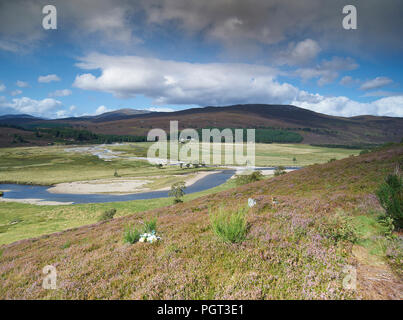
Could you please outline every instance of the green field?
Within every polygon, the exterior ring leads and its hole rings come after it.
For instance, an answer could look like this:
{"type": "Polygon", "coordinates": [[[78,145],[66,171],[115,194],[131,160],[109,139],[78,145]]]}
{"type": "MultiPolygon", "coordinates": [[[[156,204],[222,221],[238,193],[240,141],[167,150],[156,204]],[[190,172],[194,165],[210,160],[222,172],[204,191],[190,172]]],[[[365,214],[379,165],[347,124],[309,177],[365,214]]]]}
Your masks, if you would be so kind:
{"type": "MultiPolygon", "coordinates": [[[[133,201],[110,203],[86,204],[51,206],[44,206],[16,203],[0,203],[0,244],[10,243],[19,240],[56,232],[97,222],[99,217],[103,211],[113,208],[117,210],[116,217],[124,216],[153,209],[171,205],[173,202],[172,198],[158,198],[160,199],[137,200],[133,201]]],[[[230,180],[225,183],[217,187],[211,189],[196,193],[185,195],[183,199],[184,203],[197,198],[206,195],[229,189],[235,187],[234,181],[230,180]]]]}
{"type": "MultiPolygon", "coordinates": [[[[175,181],[168,179],[165,184],[160,182],[161,176],[181,175],[203,170],[209,170],[209,168],[189,169],[181,169],[175,166],[170,166],[160,170],[146,161],[127,159],[131,156],[146,157],[148,148],[152,143],[132,143],[116,146],[107,146],[109,150],[122,152],[117,159],[105,161],[90,153],[66,152],[66,147],[59,146],[16,148],[8,148],[0,149],[0,183],[17,183],[47,185],[66,182],[114,178],[115,169],[121,177],[158,177],[159,182],[151,185],[162,187],[175,181]]],[[[305,166],[317,163],[324,163],[332,159],[339,159],[358,154],[360,150],[338,149],[334,148],[314,147],[306,145],[292,144],[256,144],[256,166],[305,166]]]]}
{"type": "MultiPolygon", "coordinates": [[[[340,159],[345,158],[351,155],[358,155],[362,150],[337,148],[319,147],[301,144],[277,144],[279,143],[266,144],[256,143],[256,166],[306,166],[314,164],[318,164],[327,162],[332,159],[340,159]]],[[[123,152],[128,155],[146,157],[148,148],[153,143],[134,143],[132,144],[128,144],[116,146],[111,146],[110,149],[116,151],[123,152]]],[[[200,153],[207,150],[206,144],[200,148],[200,153]]],[[[221,147],[221,158],[224,162],[224,151],[221,147]]],[[[210,147],[211,158],[214,156],[213,147],[210,147]]],[[[169,143],[168,145],[168,156],[169,154],[169,143]]],[[[246,152],[246,147],[244,151],[246,152]]]]}
{"type": "MultiPolygon", "coordinates": [[[[119,179],[114,177],[115,169],[122,178],[130,177],[151,180],[145,187],[154,190],[168,186],[187,177],[193,177],[192,173],[202,170],[214,170],[214,168],[182,169],[177,166],[170,166],[160,169],[143,160],[129,160],[130,156],[145,157],[150,143],[132,143],[123,145],[107,146],[110,150],[122,152],[117,160],[105,161],[89,153],[65,152],[65,147],[59,146],[19,148],[8,148],[0,149],[0,181],[4,183],[19,183],[47,185],[68,182],[98,179],[119,179]]],[[[43,206],[15,203],[0,203],[0,244],[59,231],[96,222],[100,214],[105,210],[111,208],[117,208],[117,216],[122,216],[170,205],[173,199],[163,198],[162,199],[142,200],[118,203],[102,204],[92,204],[65,206],[43,206]]],[[[333,149],[300,145],[270,144],[256,144],[257,164],[261,166],[288,165],[304,166],[315,163],[326,162],[330,159],[335,158],[339,159],[358,152],[354,150],[333,149]],[[293,161],[294,156],[297,161],[293,161]]],[[[235,187],[232,180],[220,186],[206,191],[185,196],[184,200],[188,201],[204,195],[235,187]]]]}

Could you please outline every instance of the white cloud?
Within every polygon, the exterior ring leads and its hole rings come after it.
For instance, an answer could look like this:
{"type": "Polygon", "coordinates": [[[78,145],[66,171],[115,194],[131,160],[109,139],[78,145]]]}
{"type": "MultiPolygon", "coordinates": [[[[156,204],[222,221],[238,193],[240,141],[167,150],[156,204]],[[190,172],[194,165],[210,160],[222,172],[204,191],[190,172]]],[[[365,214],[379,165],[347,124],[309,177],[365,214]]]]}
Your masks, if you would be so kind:
{"type": "Polygon", "coordinates": [[[68,89],[64,89],[62,90],[57,90],[48,94],[50,95],[48,96],[53,97],[61,97],[68,96],[72,94],[72,91],[68,89]]]}
{"type": "Polygon", "coordinates": [[[147,111],[156,112],[173,112],[177,110],[171,109],[173,108],[163,107],[151,107],[146,109],[147,111]]]}
{"type": "Polygon", "coordinates": [[[299,107],[330,115],[350,117],[350,116],[367,115],[378,115],[398,117],[403,117],[403,96],[388,97],[373,101],[374,102],[364,103],[358,102],[342,96],[334,97],[325,97],[317,94],[313,95],[306,93],[300,95],[296,100],[292,101],[292,104],[299,107]]]}
{"type": "Polygon", "coordinates": [[[292,43],[289,44],[288,49],[280,53],[276,63],[281,64],[287,64],[291,66],[298,65],[302,65],[307,63],[315,59],[321,50],[319,44],[315,41],[311,39],[306,39],[306,40],[296,43],[298,44],[292,43]]]}
{"type": "Polygon", "coordinates": [[[39,76],[38,78],[38,82],[41,83],[49,83],[53,81],[59,81],[61,80],[58,76],[54,74],[50,74],[50,75],[43,76],[39,76]]]}
{"type": "Polygon", "coordinates": [[[16,98],[12,99],[12,102],[8,102],[5,100],[0,101],[0,107],[6,108],[10,108],[20,113],[24,113],[39,116],[50,116],[54,113],[56,109],[62,107],[62,103],[60,101],[49,98],[41,100],[36,100],[26,97],[22,97],[20,98],[16,98]]]}
{"type": "Polygon", "coordinates": [[[71,105],[69,108],[70,111],[72,111],[76,110],[77,107],[75,105],[71,105]]]}
{"type": "Polygon", "coordinates": [[[22,94],[22,90],[17,90],[19,89],[15,90],[11,92],[11,96],[16,96],[22,94]]]}
{"type": "Polygon", "coordinates": [[[24,88],[29,87],[29,84],[26,82],[18,80],[16,83],[17,86],[21,88],[24,88]]]}
{"type": "MultiPolygon", "coordinates": [[[[153,99],[156,105],[173,104],[198,105],[202,106],[211,105],[224,105],[248,103],[291,104],[314,111],[341,116],[353,116],[363,114],[398,116],[403,116],[403,96],[389,97],[366,103],[361,103],[342,96],[334,97],[328,97],[303,91],[290,84],[277,82],[276,75],[281,73],[275,69],[261,65],[212,63],[205,64],[170,61],[132,56],[112,56],[93,54],[81,59],[77,66],[83,69],[92,70],[100,69],[101,73],[98,77],[90,73],[83,74],[76,77],[73,86],[86,90],[92,90],[108,92],[118,97],[132,97],[136,95],[144,95],[153,99]]],[[[358,65],[351,59],[334,58],[323,62],[315,69],[305,68],[301,76],[307,78],[319,77],[319,81],[325,82],[336,77],[339,71],[355,69],[358,65]]],[[[97,109],[97,114],[109,111],[106,107],[102,106],[97,109]]]]}
{"type": "Polygon", "coordinates": [[[394,82],[390,78],[384,77],[376,77],[375,79],[369,80],[363,83],[360,88],[362,90],[371,90],[380,88],[392,83],[394,82]]]}
{"type": "Polygon", "coordinates": [[[140,94],[152,98],[157,105],[166,104],[182,104],[221,105],[235,103],[249,103],[266,102],[279,103],[286,100],[292,100],[298,92],[298,88],[286,83],[282,84],[275,80],[278,71],[270,67],[260,65],[213,63],[203,64],[171,61],[133,56],[109,56],[97,54],[93,54],[83,58],[77,65],[83,69],[101,69],[102,73],[98,78],[90,73],[78,75],[75,80],[73,86],[83,89],[109,92],[118,97],[133,97],[140,94]]]}
{"type": "Polygon", "coordinates": [[[114,111],[114,109],[109,109],[103,105],[101,106],[100,106],[96,109],[95,114],[95,115],[99,115],[104,113],[114,111]]]}
{"type": "Polygon", "coordinates": [[[64,118],[68,116],[69,115],[68,111],[64,110],[58,110],[56,113],[56,117],[59,118],[64,118]]]}
{"type": "Polygon", "coordinates": [[[6,86],[4,84],[0,84],[0,92],[2,92],[6,90],[6,86]]]}

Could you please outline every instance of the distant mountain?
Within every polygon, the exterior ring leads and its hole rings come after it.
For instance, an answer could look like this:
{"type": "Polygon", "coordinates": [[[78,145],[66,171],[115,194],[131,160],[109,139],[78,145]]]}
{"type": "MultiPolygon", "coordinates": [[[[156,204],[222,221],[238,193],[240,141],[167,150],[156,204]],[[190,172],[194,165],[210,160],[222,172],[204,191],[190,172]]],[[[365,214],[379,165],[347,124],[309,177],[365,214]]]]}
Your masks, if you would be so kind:
{"type": "Polygon", "coordinates": [[[290,105],[276,105],[248,104],[219,107],[194,108],[175,112],[154,112],[146,114],[139,114],[134,117],[113,121],[94,123],[82,123],[87,129],[98,133],[144,135],[152,128],[161,128],[169,131],[169,120],[178,120],[180,129],[191,128],[195,129],[216,127],[221,128],[280,128],[297,132],[303,136],[303,143],[338,145],[378,144],[392,141],[397,142],[403,138],[403,118],[369,116],[341,117],[327,115],[290,105]]]}
{"type": "Polygon", "coordinates": [[[29,123],[35,121],[42,120],[46,120],[43,118],[36,117],[28,114],[10,114],[6,115],[0,116],[0,124],[16,125],[20,125],[25,123],[29,123]]]}
{"type": "Polygon", "coordinates": [[[201,129],[206,128],[254,128],[258,129],[267,128],[288,130],[300,134],[303,138],[303,143],[311,144],[346,145],[379,144],[387,142],[399,142],[403,137],[403,118],[381,117],[365,115],[353,117],[337,117],[319,113],[290,105],[275,105],[250,104],[219,107],[210,106],[202,108],[193,108],[175,112],[152,112],[143,110],[123,109],[105,113],[100,115],[50,120],[46,120],[26,115],[13,115],[0,117],[0,123],[19,124],[27,127],[44,126],[48,125],[53,127],[67,124],[74,128],[85,129],[95,133],[104,134],[145,136],[153,128],[169,129],[170,120],[178,120],[180,129],[189,128],[201,129]]]}
{"type": "Polygon", "coordinates": [[[101,122],[112,121],[126,119],[142,114],[146,114],[150,113],[150,111],[144,110],[140,110],[125,108],[126,109],[121,109],[109,112],[94,116],[88,116],[74,117],[62,119],[60,120],[77,121],[82,121],[101,122]]]}

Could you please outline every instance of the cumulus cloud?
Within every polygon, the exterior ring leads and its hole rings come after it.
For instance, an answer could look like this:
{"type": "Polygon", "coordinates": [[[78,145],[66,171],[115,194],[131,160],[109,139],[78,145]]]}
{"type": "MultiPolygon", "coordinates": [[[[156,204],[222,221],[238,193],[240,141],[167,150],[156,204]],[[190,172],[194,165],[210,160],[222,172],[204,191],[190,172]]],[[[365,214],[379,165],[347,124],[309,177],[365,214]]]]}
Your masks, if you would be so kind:
{"type": "Polygon", "coordinates": [[[315,96],[307,93],[303,93],[296,100],[292,101],[292,104],[299,107],[330,115],[350,117],[350,116],[367,115],[378,115],[398,117],[403,117],[403,95],[392,97],[387,97],[367,103],[363,103],[355,101],[343,96],[333,97],[327,97],[316,94],[315,96]]]}
{"type": "Polygon", "coordinates": [[[61,79],[55,74],[48,74],[50,75],[43,76],[39,76],[38,78],[38,82],[41,83],[49,83],[55,81],[60,81],[61,79]]]}
{"type": "Polygon", "coordinates": [[[18,113],[24,113],[39,116],[49,116],[53,114],[56,110],[62,107],[62,103],[57,100],[49,98],[41,100],[37,100],[26,97],[22,97],[20,98],[14,98],[11,102],[7,102],[4,98],[0,103],[0,107],[14,110],[18,113]]]}
{"type": "Polygon", "coordinates": [[[387,77],[376,77],[375,79],[369,80],[363,83],[360,88],[362,90],[371,90],[380,88],[390,84],[393,83],[393,80],[392,80],[387,77]]]}
{"type": "Polygon", "coordinates": [[[297,88],[289,84],[282,84],[275,80],[278,71],[270,67],[261,65],[214,63],[207,63],[203,64],[171,61],[133,56],[109,56],[97,54],[92,54],[81,59],[77,66],[83,69],[92,70],[100,69],[102,74],[98,77],[91,73],[80,74],[76,77],[73,86],[83,89],[109,92],[118,97],[133,97],[140,94],[152,98],[157,105],[166,104],[195,104],[204,105],[208,104],[217,105],[229,104],[234,102],[239,103],[265,102],[270,101],[274,103],[292,99],[298,92],[297,88]]]}
{"type": "MultiPolygon", "coordinates": [[[[201,105],[226,105],[244,103],[294,104],[300,107],[323,113],[342,116],[353,116],[363,114],[398,116],[403,116],[403,96],[389,97],[367,103],[363,103],[355,101],[343,96],[335,97],[328,97],[303,91],[290,84],[279,82],[276,78],[279,73],[276,69],[261,65],[221,63],[192,63],[162,60],[135,56],[111,56],[96,54],[92,54],[81,59],[77,66],[83,69],[101,71],[99,76],[89,73],[77,75],[73,86],[86,90],[92,90],[108,92],[120,97],[133,97],[137,95],[142,95],[152,98],[157,105],[170,104],[201,105]]],[[[358,65],[350,59],[333,58],[322,62],[317,69],[313,69],[318,73],[308,77],[326,77],[325,71],[337,73],[341,70],[352,70],[358,65]]],[[[97,109],[97,113],[109,111],[104,105],[97,109]]]]}
{"type": "Polygon", "coordinates": [[[281,52],[277,60],[277,64],[286,64],[291,66],[298,65],[302,65],[306,64],[316,58],[319,53],[320,53],[321,49],[318,43],[311,39],[306,39],[302,41],[297,43],[290,43],[287,50],[281,52]]]}
{"type": "Polygon", "coordinates": [[[109,109],[103,105],[101,106],[99,106],[96,110],[94,114],[97,115],[98,115],[108,112],[114,111],[114,109],[109,109]]]}
{"type": "Polygon", "coordinates": [[[2,92],[6,90],[6,86],[5,85],[0,83],[0,92],[2,92]]]}
{"type": "Polygon", "coordinates": [[[29,84],[26,82],[18,80],[16,83],[17,86],[21,88],[29,87],[29,84]]]}
{"type": "Polygon", "coordinates": [[[48,94],[50,95],[48,96],[53,97],[61,97],[68,96],[72,94],[72,91],[68,89],[64,89],[62,90],[57,90],[48,94]]]}
{"type": "Polygon", "coordinates": [[[153,112],[172,112],[177,111],[171,108],[165,107],[151,107],[146,109],[146,110],[153,112]]]}

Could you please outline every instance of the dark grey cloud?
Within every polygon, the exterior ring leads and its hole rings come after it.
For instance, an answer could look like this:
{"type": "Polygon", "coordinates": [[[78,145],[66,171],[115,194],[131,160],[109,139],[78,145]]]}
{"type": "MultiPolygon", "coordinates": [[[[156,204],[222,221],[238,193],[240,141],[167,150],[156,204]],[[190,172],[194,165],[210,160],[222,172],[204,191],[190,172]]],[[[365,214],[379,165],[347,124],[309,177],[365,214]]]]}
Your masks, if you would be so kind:
{"type": "MultiPolygon", "coordinates": [[[[341,0],[220,0],[211,1],[189,0],[55,0],[51,3],[57,6],[59,17],[59,26],[64,33],[60,40],[83,41],[88,45],[88,39],[95,39],[92,44],[135,46],[148,39],[153,30],[158,32],[162,28],[175,26],[176,30],[186,36],[201,36],[203,40],[217,43],[231,49],[248,48],[250,52],[255,48],[270,48],[275,44],[287,49],[290,41],[297,43],[312,38],[322,49],[336,48],[348,52],[364,51],[363,48],[398,51],[402,51],[401,31],[403,27],[403,20],[400,15],[403,10],[403,1],[399,0],[380,1],[376,0],[358,0],[347,3],[356,5],[358,12],[358,30],[348,31],[342,29],[342,9],[346,2],[341,0]]],[[[48,38],[48,34],[41,28],[41,8],[49,2],[45,0],[19,0],[11,1],[1,0],[0,5],[0,50],[17,51],[34,47],[48,38]]]]}

